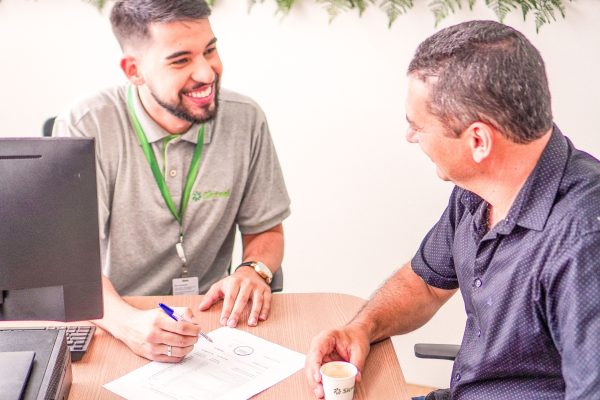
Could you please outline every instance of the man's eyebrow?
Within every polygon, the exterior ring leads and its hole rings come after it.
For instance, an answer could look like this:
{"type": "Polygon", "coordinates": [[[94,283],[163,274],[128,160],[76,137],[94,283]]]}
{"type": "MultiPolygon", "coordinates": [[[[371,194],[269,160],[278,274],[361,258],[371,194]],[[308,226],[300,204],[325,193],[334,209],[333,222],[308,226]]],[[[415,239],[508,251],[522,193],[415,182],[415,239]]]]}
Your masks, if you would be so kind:
{"type": "Polygon", "coordinates": [[[189,51],[180,51],[173,53],[165,58],[165,59],[170,60],[182,56],[191,54],[191,52],[189,51]]]}
{"type": "MultiPolygon", "coordinates": [[[[192,53],[189,51],[180,51],[173,53],[166,57],[164,58],[167,60],[171,60],[185,55],[189,55],[192,53]]],[[[207,43],[207,47],[212,45],[216,43],[217,42],[217,38],[213,38],[207,43]]]]}

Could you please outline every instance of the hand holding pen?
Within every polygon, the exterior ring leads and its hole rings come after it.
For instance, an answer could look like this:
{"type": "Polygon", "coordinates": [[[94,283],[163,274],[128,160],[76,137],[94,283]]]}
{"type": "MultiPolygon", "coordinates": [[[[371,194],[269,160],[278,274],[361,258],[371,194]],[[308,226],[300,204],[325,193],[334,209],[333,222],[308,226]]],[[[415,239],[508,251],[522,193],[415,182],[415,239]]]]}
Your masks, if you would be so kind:
{"type": "MultiPolygon", "coordinates": [[[[183,315],[179,313],[175,312],[175,310],[163,303],[159,303],[159,307],[170,317],[174,320],[177,321],[183,321],[191,323],[195,325],[197,325],[196,323],[190,320],[183,315]]],[[[213,341],[208,335],[201,331],[199,333],[201,337],[212,343],[213,341]]]]}

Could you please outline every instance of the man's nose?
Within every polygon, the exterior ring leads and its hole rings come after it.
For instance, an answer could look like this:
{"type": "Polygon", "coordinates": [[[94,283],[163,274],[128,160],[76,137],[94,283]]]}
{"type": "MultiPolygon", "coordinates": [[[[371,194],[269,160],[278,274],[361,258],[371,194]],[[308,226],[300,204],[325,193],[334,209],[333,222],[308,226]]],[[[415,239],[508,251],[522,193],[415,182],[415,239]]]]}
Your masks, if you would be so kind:
{"type": "Polygon", "coordinates": [[[406,133],[406,140],[410,143],[417,143],[419,142],[418,133],[413,129],[408,129],[406,133]]]}
{"type": "Polygon", "coordinates": [[[201,58],[197,63],[192,74],[192,79],[197,82],[208,84],[212,83],[215,79],[215,72],[212,67],[208,60],[201,58]]]}

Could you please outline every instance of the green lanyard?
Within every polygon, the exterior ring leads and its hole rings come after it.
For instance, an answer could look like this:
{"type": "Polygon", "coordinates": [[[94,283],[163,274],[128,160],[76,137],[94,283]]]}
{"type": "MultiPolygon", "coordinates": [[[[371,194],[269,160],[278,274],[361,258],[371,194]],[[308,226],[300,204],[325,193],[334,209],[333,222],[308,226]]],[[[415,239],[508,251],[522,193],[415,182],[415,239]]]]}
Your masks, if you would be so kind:
{"type": "MultiPolygon", "coordinates": [[[[138,138],[141,147],[149,164],[157,184],[168,208],[179,224],[180,226],[180,243],[183,238],[183,217],[188,204],[191,191],[199,171],[200,162],[204,141],[204,123],[200,126],[196,145],[181,200],[179,210],[177,210],[165,181],[164,176],[159,167],[154,153],[135,113],[133,105],[133,91],[131,85],[128,91],[128,97],[127,99],[129,112],[132,120],[134,130],[138,138]]],[[[165,146],[169,142],[165,141],[165,146]]]]}

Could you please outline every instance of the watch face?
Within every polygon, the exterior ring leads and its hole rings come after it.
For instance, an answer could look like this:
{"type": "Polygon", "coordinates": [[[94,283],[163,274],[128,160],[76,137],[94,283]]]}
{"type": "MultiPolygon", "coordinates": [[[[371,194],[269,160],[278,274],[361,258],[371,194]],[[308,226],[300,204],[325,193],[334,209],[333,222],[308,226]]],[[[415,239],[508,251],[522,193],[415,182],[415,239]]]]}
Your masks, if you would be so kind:
{"type": "Polygon", "coordinates": [[[270,270],[264,263],[260,262],[256,262],[255,267],[256,272],[268,282],[269,284],[272,278],[272,273],[270,270]]]}

